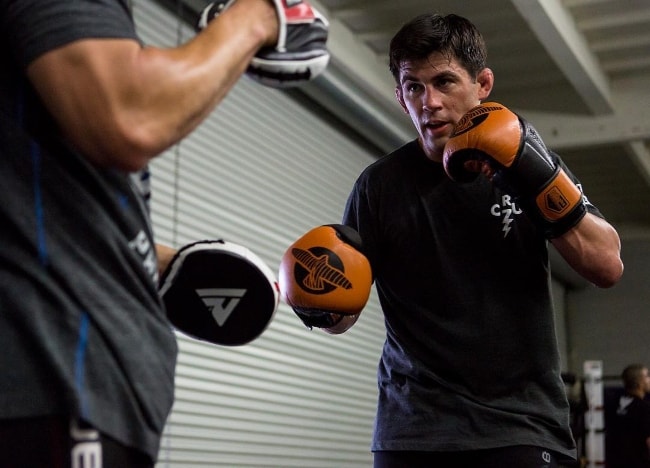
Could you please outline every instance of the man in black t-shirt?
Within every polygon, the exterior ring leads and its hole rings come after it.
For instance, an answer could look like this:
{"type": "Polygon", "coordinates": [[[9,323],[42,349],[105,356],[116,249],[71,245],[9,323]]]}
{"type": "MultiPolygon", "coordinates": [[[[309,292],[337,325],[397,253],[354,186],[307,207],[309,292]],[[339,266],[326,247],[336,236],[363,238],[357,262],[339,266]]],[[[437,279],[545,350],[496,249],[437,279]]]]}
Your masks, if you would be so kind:
{"type": "Polygon", "coordinates": [[[639,364],[633,364],[626,367],[622,373],[622,379],[624,387],[624,393],[619,397],[616,409],[608,412],[605,430],[606,448],[605,452],[606,464],[607,468],[650,468],[650,402],[644,399],[650,391],[650,377],[646,366],[639,364]]]}
{"type": "MultiPolygon", "coordinates": [[[[354,183],[343,217],[343,224],[358,232],[362,242],[354,242],[369,261],[386,324],[386,337],[378,371],[378,402],[372,446],[375,468],[461,467],[466,468],[552,468],[563,459],[575,458],[575,444],[569,428],[569,407],[561,376],[549,275],[548,242],[552,243],[568,264],[597,287],[612,287],[623,272],[618,234],[582,192],[582,186],[558,155],[546,148],[530,123],[501,104],[487,101],[496,80],[487,63],[487,48],[479,31],[470,21],[457,15],[422,14],[406,23],[391,40],[389,58],[398,103],[410,117],[419,136],[366,168],[354,183]]],[[[310,309],[309,295],[298,288],[296,312],[308,326],[322,327],[330,333],[344,333],[360,316],[329,312],[324,305],[310,309]]]]}

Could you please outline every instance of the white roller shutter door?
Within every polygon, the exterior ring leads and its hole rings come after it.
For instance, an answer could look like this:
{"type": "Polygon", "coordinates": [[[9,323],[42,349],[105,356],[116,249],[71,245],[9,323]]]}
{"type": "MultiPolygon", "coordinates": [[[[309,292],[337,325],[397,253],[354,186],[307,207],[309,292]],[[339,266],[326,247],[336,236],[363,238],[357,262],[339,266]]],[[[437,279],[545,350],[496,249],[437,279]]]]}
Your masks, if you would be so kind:
{"type": "MultiPolygon", "coordinates": [[[[376,402],[376,367],[384,337],[383,319],[374,292],[358,323],[344,335],[334,336],[306,329],[287,306],[281,305],[273,322],[260,338],[245,346],[230,348],[213,346],[178,335],[180,350],[176,381],[176,400],[164,434],[158,467],[369,467],[373,461],[369,449],[376,402]]],[[[203,238],[221,238],[247,246],[263,258],[275,272],[285,248],[306,230],[321,224],[339,222],[348,193],[360,171],[377,157],[379,153],[315,107],[291,94],[260,86],[244,78],[199,130],[152,162],[152,214],[157,241],[177,246],[203,238]]],[[[178,25],[178,20],[151,0],[133,0],[138,30],[146,43],[157,46],[171,46],[190,37],[193,32],[178,25]]]]}

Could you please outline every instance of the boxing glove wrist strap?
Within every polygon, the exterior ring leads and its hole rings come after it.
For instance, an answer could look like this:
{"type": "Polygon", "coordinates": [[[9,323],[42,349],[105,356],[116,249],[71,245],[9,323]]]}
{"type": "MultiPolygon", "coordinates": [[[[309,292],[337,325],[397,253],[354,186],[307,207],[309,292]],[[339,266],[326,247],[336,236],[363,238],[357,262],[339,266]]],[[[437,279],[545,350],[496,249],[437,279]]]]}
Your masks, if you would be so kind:
{"type": "Polygon", "coordinates": [[[519,155],[511,167],[497,172],[495,183],[500,184],[507,191],[517,198],[524,211],[543,233],[548,238],[554,238],[562,235],[576,225],[586,213],[586,208],[581,191],[569,177],[559,164],[551,156],[535,129],[525,119],[519,118],[522,132],[521,146],[519,150],[519,155]]]}
{"type": "Polygon", "coordinates": [[[338,324],[343,318],[342,314],[331,313],[326,311],[302,310],[296,307],[293,307],[293,311],[308,328],[329,328],[338,324]]]}

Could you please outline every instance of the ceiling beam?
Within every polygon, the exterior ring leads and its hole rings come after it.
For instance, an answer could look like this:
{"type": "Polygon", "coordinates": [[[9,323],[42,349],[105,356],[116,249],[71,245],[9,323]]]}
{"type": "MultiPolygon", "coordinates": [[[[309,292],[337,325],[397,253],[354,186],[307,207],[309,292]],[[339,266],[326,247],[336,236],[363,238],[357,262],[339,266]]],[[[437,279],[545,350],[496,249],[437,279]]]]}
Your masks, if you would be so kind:
{"type": "Polygon", "coordinates": [[[626,145],[626,149],[632,160],[638,167],[647,184],[650,186],[650,151],[647,145],[642,141],[637,140],[631,142],[626,145]]]}
{"type": "Polygon", "coordinates": [[[617,80],[612,83],[612,100],[616,109],[615,113],[610,115],[593,117],[553,113],[535,112],[520,109],[515,110],[533,124],[549,147],[556,150],[595,146],[609,144],[620,144],[628,141],[645,140],[650,140],[650,94],[644,91],[648,86],[642,77],[617,80]]]}
{"type": "Polygon", "coordinates": [[[580,148],[613,144],[621,144],[631,140],[650,140],[650,116],[645,115],[641,112],[635,115],[615,115],[595,117],[585,117],[523,112],[523,116],[534,125],[544,140],[547,146],[555,150],[580,148]]]}
{"type": "Polygon", "coordinates": [[[590,50],[585,38],[580,32],[567,9],[561,4],[560,0],[510,0],[529,25],[549,54],[594,114],[599,116],[613,112],[608,81],[595,56],[590,50]]]}

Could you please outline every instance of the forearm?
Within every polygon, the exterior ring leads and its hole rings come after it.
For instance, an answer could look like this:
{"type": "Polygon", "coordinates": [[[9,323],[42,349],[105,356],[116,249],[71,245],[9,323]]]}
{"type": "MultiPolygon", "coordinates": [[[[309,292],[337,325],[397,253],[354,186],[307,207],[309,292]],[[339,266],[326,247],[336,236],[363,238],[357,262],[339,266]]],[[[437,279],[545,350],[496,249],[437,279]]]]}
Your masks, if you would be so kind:
{"type": "Polygon", "coordinates": [[[266,0],[253,0],[248,2],[237,2],[213,21],[199,34],[182,46],[170,49],[146,48],[139,50],[134,65],[135,76],[144,77],[135,82],[136,89],[124,95],[124,106],[133,122],[125,122],[125,126],[131,128],[134,124],[141,125],[147,158],[155,156],[192,132],[223,99],[241,77],[257,50],[269,41],[275,32],[276,12],[266,0]],[[265,22],[259,19],[266,17],[265,22]]]}
{"type": "Polygon", "coordinates": [[[161,276],[164,273],[171,262],[177,251],[177,250],[173,248],[163,244],[156,244],[155,246],[158,262],[158,271],[161,276]]]}
{"type": "Polygon", "coordinates": [[[617,283],[623,272],[623,264],[620,257],[620,239],[614,228],[604,220],[588,212],[578,224],[563,235],[551,240],[554,246],[572,268],[583,277],[597,286],[604,288],[610,287],[617,283]]]}
{"type": "Polygon", "coordinates": [[[206,29],[182,46],[166,49],[143,47],[131,40],[81,40],[52,51],[35,60],[28,69],[28,75],[51,112],[55,116],[69,141],[95,163],[125,170],[137,169],[191,132],[218,104],[241,76],[256,51],[263,45],[273,41],[277,31],[276,12],[266,0],[241,0],[209,24],[206,29]]]}

